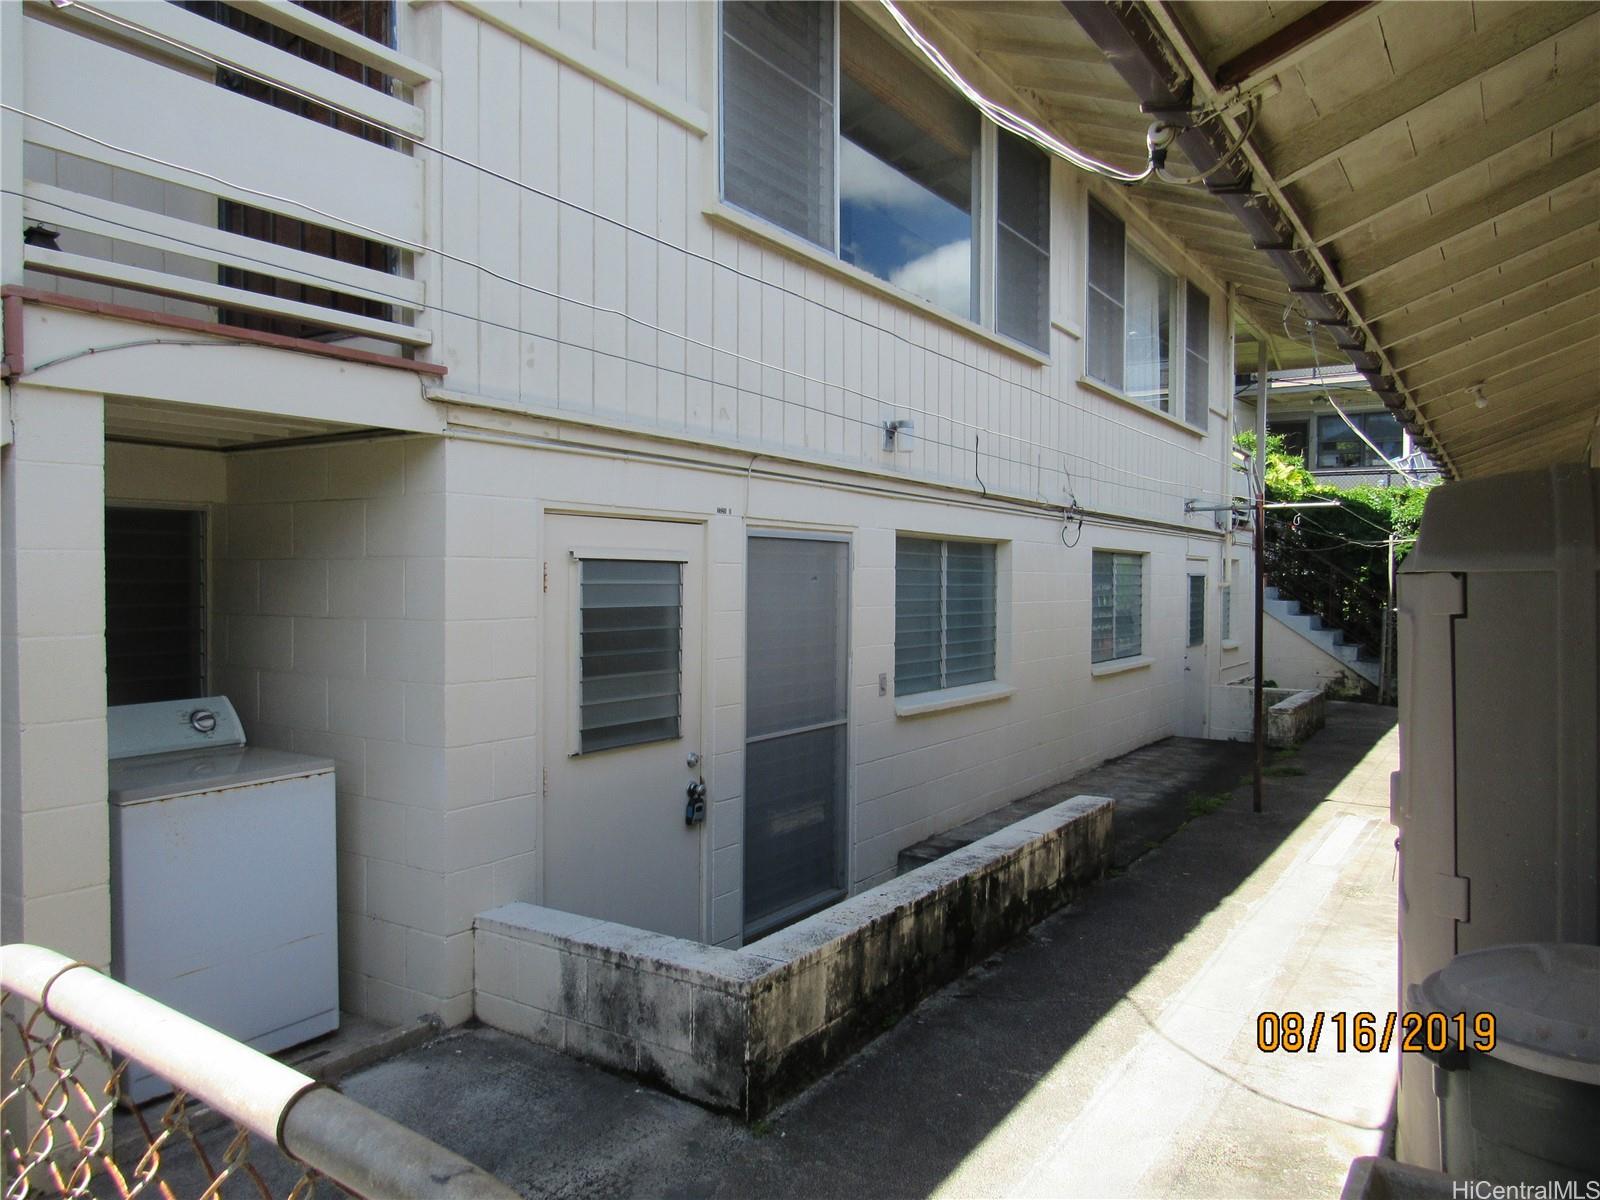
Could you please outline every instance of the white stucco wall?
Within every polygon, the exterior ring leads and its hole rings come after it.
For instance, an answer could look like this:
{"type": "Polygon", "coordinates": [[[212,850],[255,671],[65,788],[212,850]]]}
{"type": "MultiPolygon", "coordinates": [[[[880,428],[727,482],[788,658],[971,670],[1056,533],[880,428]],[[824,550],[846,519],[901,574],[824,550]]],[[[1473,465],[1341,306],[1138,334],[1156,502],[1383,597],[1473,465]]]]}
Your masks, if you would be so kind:
{"type": "Polygon", "coordinates": [[[1278,686],[1300,690],[1326,686],[1347,678],[1362,686],[1366,684],[1336,658],[1268,613],[1264,628],[1264,675],[1278,686]]]}

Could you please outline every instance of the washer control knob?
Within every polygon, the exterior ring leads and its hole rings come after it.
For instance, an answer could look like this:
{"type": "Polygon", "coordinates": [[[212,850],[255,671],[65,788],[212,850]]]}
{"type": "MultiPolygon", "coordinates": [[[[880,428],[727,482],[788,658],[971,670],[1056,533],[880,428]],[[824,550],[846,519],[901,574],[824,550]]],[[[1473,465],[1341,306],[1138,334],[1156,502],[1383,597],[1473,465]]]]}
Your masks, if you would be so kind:
{"type": "Polygon", "coordinates": [[[194,730],[202,734],[208,735],[214,732],[217,726],[217,716],[212,710],[202,708],[194,710],[189,717],[189,723],[194,730]]]}

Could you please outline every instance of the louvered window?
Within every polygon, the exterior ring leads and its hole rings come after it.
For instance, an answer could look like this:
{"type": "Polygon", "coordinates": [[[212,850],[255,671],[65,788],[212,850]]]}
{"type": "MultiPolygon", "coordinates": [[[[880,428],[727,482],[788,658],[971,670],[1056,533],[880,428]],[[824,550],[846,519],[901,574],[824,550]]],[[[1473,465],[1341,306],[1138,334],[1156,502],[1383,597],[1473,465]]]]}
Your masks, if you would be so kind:
{"type": "Polygon", "coordinates": [[[1049,245],[1051,160],[1041,149],[990,124],[900,39],[887,36],[859,5],[807,0],[725,0],[720,6],[720,175],[722,200],[781,228],[858,269],[934,306],[1045,351],[1049,344],[1049,245]],[[997,203],[979,203],[989,193],[997,203]]]}
{"type": "Polygon", "coordinates": [[[991,543],[952,542],[909,537],[897,538],[896,587],[895,695],[902,696],[994,680],[996,664],[996,546],[991,543]]]}
{"type": "Polygon", "coordinates": [[[1050,159],[1037,146],[1005,131],[996,134],[998,227],[995,289],[998,330],[1038,349],[1048,350],[1050,159]]]}
{"type": "Polygon", "coordinates": [[[1178,415],[1177,398],[1181,393],[1183,421],[1203,431],[1207,425],[1210,318],[1209,297],[1195,285],[1178,279],[1129,242],[1123,222],[1092,199],[1088,205],[1087,302],[1085,374],[1136,401],[1163,413],[1178,415]]]}
{"type": "Polygon", "coordinates": [[[1209,328],[1210,324],[1209,299],[1206,294],[1190,282],[1186,287],[1185,362],[1184,382],[1185,420],[1193,426],[1204,428],[1207,423],[1209,376],[1209,328]]]}
{"type": "Polygon", "coordinates": [[[1206,577],[1202,574],[1191,574],[1188,578],[1189,584],[1188,607],[1188,636],[1187,643],[1190,647],[1203,644],[1205,638],[1205,605],[1206,577]]]}
{"type": "Polygon", "coordinates": [[[1221,588],[1220,596],[1221,618],[1221,640],[1226,643],[1232,641],[1232,630],[1233,590],[1231,584],[1224,584],[1221,588]]]}
{"type": "Polygon", "coordinates": [[[680,737],[681,701],[682,584],[680,564],[673,562],[589,559],[582,562],[580,616],[580,753],[588,753],[680,737]]]}
{"type": "Polygon", "coordinates": [[[106,510],[105,547],[106,591],[106,667],[108,704],[119,705],[195,697],[207,694],[205,515],[199,511],[113,507],[106,510]]]}
{"type": "Polygon", "coordinates": [[[830,251],[835,245],[835,15],[832,3],[737,0],[722,5],[722,186],[724,199],[830,251]]]}
{"type": "Polygon", "coordinates": [[[1092,576],[1091,659],[1097,663],[1139,656],[1142,652],[1144,554],[1096,551],[1093,555],[1092,576]]]}

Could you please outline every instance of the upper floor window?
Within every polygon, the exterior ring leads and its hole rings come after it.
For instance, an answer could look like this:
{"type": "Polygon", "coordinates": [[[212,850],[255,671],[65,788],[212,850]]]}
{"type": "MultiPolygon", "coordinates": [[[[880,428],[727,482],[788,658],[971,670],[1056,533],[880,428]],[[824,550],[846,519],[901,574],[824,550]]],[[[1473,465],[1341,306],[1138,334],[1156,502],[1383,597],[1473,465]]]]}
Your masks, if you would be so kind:
{"type": "Polygon", "coordinates": [[[828,3],[728,0],[721,7],[721,178],[723,199],[954,315],[986,325],[1038,349],[1046,349],[1048,328],[1049,160],[1037,147],[996,129],[852,8],[828,3]],[[993,262],[984,262],[992,230],[993,262]]]}
{"type": "MultiPolygon", "coordinates": [[[[1338,414],[1319,416],[1317,420],[1317,468],[1383,468],[1385,463],[1338,414]]],[[[1386,411],[1350,414],[1350,420],[1383,455],[1392,460],[1403,456],[1404,431],[1394,415],[1386,411]]]]}
{"type": "Polygon", "coordinates": [[[1306,458],[1308,434],[1308,422],[1303,420],[1287,422],[1277,421],[1269,419],[1267,426],[1268,435],[1281,437],[1283,441],[1283,449],[1284,453],[1302,460],[1306,458]]]}
{"type": "Polygon", "coordinates": [[[1092,200],[1088,217],[1086,375],[1137,401],[1168,415],[1181,415],[1186,422],[1200,428],[1205,427],[1209,386],[1209,299],[1203,291],[1168,272],[1128,240],[1123,222],[1092,200]]]}

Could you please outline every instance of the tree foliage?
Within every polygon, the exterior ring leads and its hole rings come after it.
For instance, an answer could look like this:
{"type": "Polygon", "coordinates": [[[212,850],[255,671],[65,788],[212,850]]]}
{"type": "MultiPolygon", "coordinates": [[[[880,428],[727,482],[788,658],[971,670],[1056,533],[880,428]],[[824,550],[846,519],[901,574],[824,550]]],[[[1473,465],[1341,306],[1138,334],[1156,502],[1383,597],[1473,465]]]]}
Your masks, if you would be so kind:
{"type": "MultiPolygon", "coordinates": [[[[1307,470],[1301,457],[1287,453],[1281,436],[1269,435],[1265,471],[1267,501],[1278,502],[1336,501],[1338,506],[1268,510],[1268,580],[1375,652],[1378,648],[1383,608],[1388,590],[1388,538],[1393,534],[1395,563],[1401,562],[1413,544],[1429,488],[1364,485],[1342,489],[1319,481],[1307,470]]],[[[1254,453],[1255,435],[1244,431],[1236,443],[1246,453],[1254,453]]]]}

